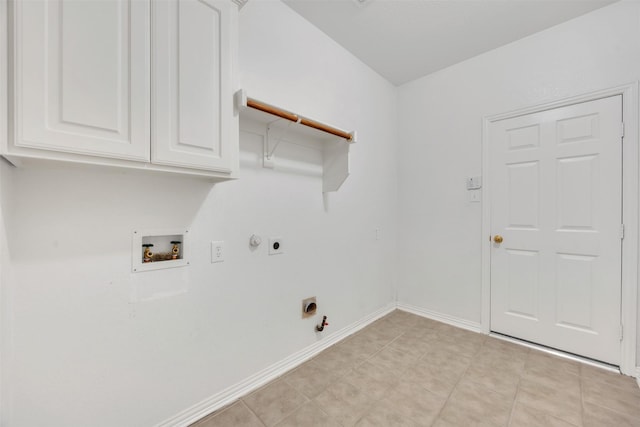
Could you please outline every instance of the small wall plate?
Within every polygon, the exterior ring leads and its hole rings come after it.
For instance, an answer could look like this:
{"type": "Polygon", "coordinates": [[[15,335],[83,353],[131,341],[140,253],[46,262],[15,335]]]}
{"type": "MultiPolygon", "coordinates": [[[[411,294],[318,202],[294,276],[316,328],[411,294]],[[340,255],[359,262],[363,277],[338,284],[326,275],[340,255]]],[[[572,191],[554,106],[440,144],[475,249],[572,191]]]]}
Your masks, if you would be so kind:
{"type": "Polygon", "coordinates": [[[284,253],[283,240],[281,237],[271,237],[273,238],[269,238],[269,255],[275,255],[284,253]]]}

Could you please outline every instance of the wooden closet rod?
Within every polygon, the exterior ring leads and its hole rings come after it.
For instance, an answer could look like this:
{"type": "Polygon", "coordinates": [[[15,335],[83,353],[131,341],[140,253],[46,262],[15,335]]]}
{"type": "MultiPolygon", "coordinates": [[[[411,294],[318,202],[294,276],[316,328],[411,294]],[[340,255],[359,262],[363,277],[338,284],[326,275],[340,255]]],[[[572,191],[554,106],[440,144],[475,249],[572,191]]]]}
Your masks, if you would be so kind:
{"type": "Polygon", "coordinates": [[[246,102],[247,107],[250,107],[276,116],[293,122],[299,123],[306,126],[346,139],[347,141],[351,141],[354,137],[349,133],[304,117],[299,116],[295,114],[279,108],[261,102],[247,97],[246,102]]]}

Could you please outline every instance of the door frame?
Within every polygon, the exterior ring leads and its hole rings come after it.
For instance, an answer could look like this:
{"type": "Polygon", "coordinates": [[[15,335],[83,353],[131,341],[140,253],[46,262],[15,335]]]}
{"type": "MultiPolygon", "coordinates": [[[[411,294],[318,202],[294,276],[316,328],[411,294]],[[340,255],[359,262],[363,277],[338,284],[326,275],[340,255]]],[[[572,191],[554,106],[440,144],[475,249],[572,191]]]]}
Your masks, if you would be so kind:
{"type": "Polygon", "coordinates": [[[625,230],[622,248],[621,320],[623,327],[623,337],[620,348],[620,370],[625,375],[636,376],[636,354],[638,297],[639,213],[639,185],[640,153],[638,147],[639,136],[638,123],[638,81],[628,84],[585,94],[483,117],[482,140],[482,184],[483,182],[481,252],[482,286],[481,329],[487,335],[491,330],[490,319],[491,301],[490,297],[491,261],[491,245],[489,239],[492,233],[491,226],[491,192],[489,176],[490,143],[489,138],[489,127],[494,122],[520,116],[572,105],[617,95],[622,95],[622,105],[624,129],[622,160],[622,213],[625,230]]]}

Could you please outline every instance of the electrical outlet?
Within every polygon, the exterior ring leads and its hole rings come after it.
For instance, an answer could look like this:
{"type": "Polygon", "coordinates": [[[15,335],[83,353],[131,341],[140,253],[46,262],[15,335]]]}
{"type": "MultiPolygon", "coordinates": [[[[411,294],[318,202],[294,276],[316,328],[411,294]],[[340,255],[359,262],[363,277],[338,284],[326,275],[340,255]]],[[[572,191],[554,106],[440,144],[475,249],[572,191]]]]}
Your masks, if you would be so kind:
{"type": "Polygon", "coordinates": [[[216,263],[225,261],[224,260],[224,241],[212,241],[211,244],[211,263],[216,263]]]}
{"type": "Polygon", "coordinates": [[[284,253],[283,243],[283,239],[280,237],[271,237],[273,238],[269,238],[269,255],[275,255],[284,253]]]}

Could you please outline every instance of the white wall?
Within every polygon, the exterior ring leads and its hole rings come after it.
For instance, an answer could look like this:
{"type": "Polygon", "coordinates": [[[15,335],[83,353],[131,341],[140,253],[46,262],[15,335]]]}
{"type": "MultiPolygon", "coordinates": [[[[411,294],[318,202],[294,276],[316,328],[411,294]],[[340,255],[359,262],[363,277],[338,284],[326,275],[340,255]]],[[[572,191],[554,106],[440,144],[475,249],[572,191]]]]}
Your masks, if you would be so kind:
{"type": "Polygon", "coordinates": [[[476,323],[481,322],[481,205],[467,202],[466,177],[481,174],[482,117],[637,81],[640,77],[640,1],[623,1],[402,86],[399,90],[400,153],[399,158],[399,301],[476,323]]]}
{"type": "Polygon", "coordinates": [[[2,323],[3,353],[12,352],[4,365],[4,381],[11,391],[3,395],[5,426],[144,426],[157,424],[317,341],[314,326],[318,319],[300,320],[300,303],[303,297],[317,296],[320,313],[330,316],[326,336],[378,310],[393,300],[396,208],[395,88],[281,3],[252,0],[240,13],[240,81],[250,95],[359,133],[359,141],[352,149],[352,175],[338,192],[323,200],[319,152],[284,143],[279,159],[293,168],[271,170],[260,167],[261,137],[242,131],[240,180],[213,185],[200,179],[100,168],[47,164],[37,168],[10,169],[13,198],[3,197],[2,206],[13,205],[7,228],[14,280],[1,282],[12,324],[2,323]],[[191,267],[131,275],[131,234],[134,229],[189,227],[193,252],[191,267]],[[265,243],[253,252],[247,243],[251,234],[284,237],[285,254],[268,257],[265,243]],[[225,263],[209,264],[211,240],[225,240],[225,263]],[[375,240],[375,228],[380,228],[382,240],[375,240]]]}
{"type": "Polygon", "coordinates": [[[396,89],[278,1],[251,0],[240,13],[240,82],[249,95],[359,133],[359,142],[352,147],[352,174],[338,193],[322,198],[319,152],[288,144],[279,147],[276,171],[260,168],[261,137],[249,131],[242,131],[240,180],[213,185],[198,179],[97,168],[72,167],[51,164],[36,168],[11,169],[2,165],[1,200],[8,241],[1,273],[3,393],[2,426],[77,426],[92,420],[92,426],[149,426],[162,421],[315,342],[314,320],[299,320],[300,299],[317,295],[321,313],[331,316],[330,332],[351,324],[393,300],[397,252],[400,301],[473,322],[480,322],[480,204],[468,204],[464,177],[480,174],[482,116],[634,81],[640,77],[640,3],[622,2],[398,88],[399,117],[396,121],[396,89]],[[131,275],[131,232],[136,228],[189,227],[194,253],[190,268],[131,275]],[[250,234],[284,237],[286,254],[268,257],[265,244],[253,252],[247,244],[250,234]],[[226,262],[209,264],[209,241],[225,240],[226,262]],[[375,240],[375,229],[381,229],[381,240],[375,240]]]}

